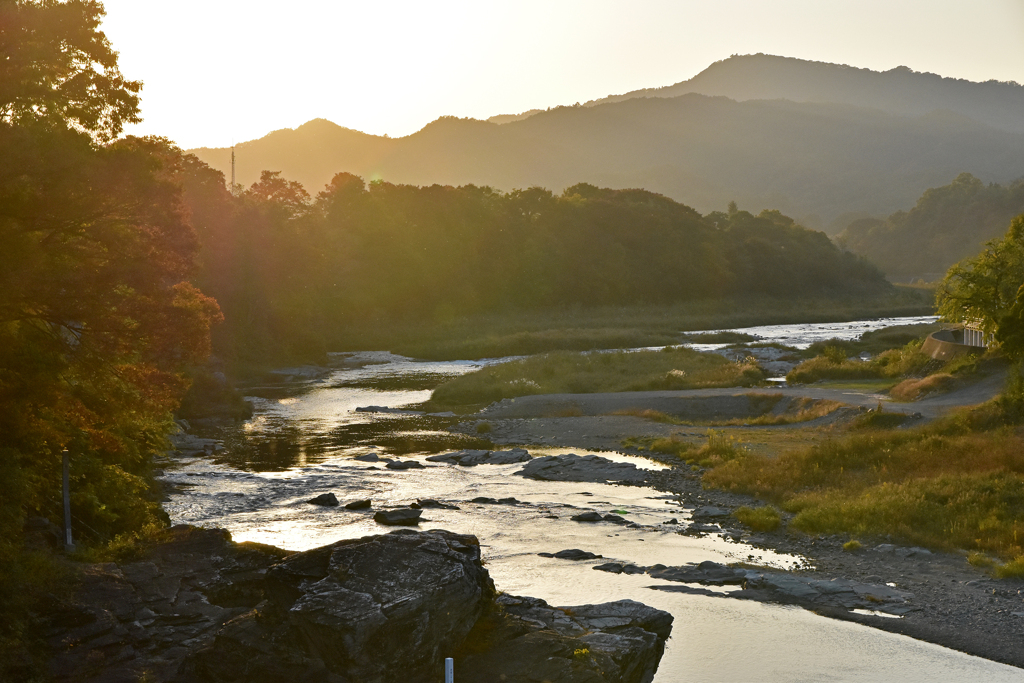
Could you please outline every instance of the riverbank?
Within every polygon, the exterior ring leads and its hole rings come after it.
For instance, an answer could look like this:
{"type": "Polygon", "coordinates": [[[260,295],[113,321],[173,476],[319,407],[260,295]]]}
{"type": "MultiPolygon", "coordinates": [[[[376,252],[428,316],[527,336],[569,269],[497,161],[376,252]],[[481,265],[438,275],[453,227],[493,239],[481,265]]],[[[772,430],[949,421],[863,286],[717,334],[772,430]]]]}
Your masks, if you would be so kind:
{"type": "MultiPolygon", "coordinates": [[[[1024,652],[1019,647],[1024,631],[1024,579],[994,579],[981,568],[969,565],[966,553],[931,552],[922,548],[901,546],[891,538],[860,538],[860,547],[847,545],[850,535],[809,535],[788,529],[786,522],[794,516],[783,512],[781,528],[773,532],[754,531],[739,523],[732,513],[742,506],[754,507],[763,503],[752,497],[703,487],[701,471],[695,471],[674,456],[622,447],[624,434],[653,440],[675,434],[706,441],[707,428],[657,422],[630,415],[613,415],[614,411],[646,409],[673,413],[686,401],[720,401],[751,390],[732,390],[522,397],[490,406],[456,428],[469,432],[485,421],[495,444],[524,446],[565,447],[635,453],[670,466],[668,470],[649,472],[641,483],[671,494],[680,505],[690,510],[715,509],[714,521],[724,535],[758,548],[804,556],[808,566],[791,572],[793,576],[888,586],[909,595],[907,611],[899,616],[866,613],[787,596],[769,598],[804,607],[822,615],[916,638],[1002,663],[1024,668],[1024,652]]],[[[955,406],[983,401],[1000,392],[1003,377],[994,377],[962,389],[962,394],[943,395],[912,404],[886,404],[886,409],[908,412],[915,422],[937,418],[955,406]]],[[[773,390],[839,399],[866,408],[875,406],[882,397],[868,393],[808,387],[773,390]]],[[[799,426],[821,439],[835,438],[819,428],[828,424],[825,418],[799,426]]],[[[778,434],[794,427],[763,427],[778,434]]],[[[628,557],[615,559],[630,562],[628,557]]]]}

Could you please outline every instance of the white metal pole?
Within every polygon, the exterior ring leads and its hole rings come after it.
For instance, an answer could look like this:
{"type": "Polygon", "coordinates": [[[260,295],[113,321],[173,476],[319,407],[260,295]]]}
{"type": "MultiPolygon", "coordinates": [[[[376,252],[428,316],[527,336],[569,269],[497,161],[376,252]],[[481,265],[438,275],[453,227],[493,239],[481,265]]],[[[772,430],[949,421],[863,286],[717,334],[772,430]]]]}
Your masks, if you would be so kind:
{"type": "Polygon", "coordinates": [[[74,551],[74,547],[72,537],[70,503],[69,468],[69,453],[67,449],[62,450],[62,484],[64,515],[65,533],[65,549],[68,551],[74,551]]]}
{"type": "Polygon", "coordinates": [[[453,670],[454,666],[452,658],[445,658],[445,683],[454,683],[454,677],[453,670]]]}

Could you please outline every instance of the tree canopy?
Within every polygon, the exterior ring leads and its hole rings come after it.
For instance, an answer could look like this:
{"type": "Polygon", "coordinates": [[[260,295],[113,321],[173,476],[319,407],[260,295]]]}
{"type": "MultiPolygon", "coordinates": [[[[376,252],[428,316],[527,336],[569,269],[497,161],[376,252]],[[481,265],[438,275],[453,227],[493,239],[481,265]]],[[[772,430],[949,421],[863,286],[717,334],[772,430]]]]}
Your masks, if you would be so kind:
{"type": "Polygon", "coordinates": [[[1024,358],[1024,271],[1024,214],[1013,219],[1004,238],[988,242],[982,252],[953,266],[946,275],[937,293],[940,314],[947,320],[975,324],[986,332],[994,334],[1008,355],[1015,358],[1024,358]]]}
{"type": "Polygon", "coordinates": [[[173,412],[188,384],[187,370],[209,356],[209,327],[221,315],[217,304],[190,283],[199,247],[171,162],[179,161],[181,152],[162,139],[116,139],[125,123],[138,120],[138,83],[125,80],[117,70],[116,54],[98,28],[103,6],[88,0],[52,1],[0,0],[0,475],[0,678],[31,679],[27,670],[7,671],[5,657],[12,652],[19,667],[28,659],[12,648],[24,627],[28,601],[41,586],[22,543],[22,524],[32,516],[62,522],[60,495],[62,450],[71,452],[72,509],[78,542],[96,546],[164,520],[152,474],[153,456],[165,449],[173,412]]]}
{"type": "Polygon", "coordinates": [[[0,0],[0,122],[22,125],[40,123],[59,128],[67,126],[87,132],[103,142],[118,137],[125,124],[139,122],[139,92],[143,84],[123,78],[117,66],[117,54],[98,27],[104,14],[103,5],[95,0],[0,0]]]}

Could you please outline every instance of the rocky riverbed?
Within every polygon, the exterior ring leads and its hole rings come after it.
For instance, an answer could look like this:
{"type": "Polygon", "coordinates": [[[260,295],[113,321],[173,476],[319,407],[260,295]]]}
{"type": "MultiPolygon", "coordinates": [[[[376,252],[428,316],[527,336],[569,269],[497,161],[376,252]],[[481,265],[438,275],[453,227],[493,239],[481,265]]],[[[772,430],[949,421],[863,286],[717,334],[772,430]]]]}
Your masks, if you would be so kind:
{"type": "MultiPolygon", "coordinates": [[[[799,606],[829,617],[850,621],[931,642],[1013,666],[1024,667],[1024,651],[1020,647],[1024,633],[1024,581],[1017,579],[996,580],[966,562],[966,556],[896,545],[883,539],[854,552],[844,551],[845,536],[811,537],[784,529],[770,533],[749,531],[731,515],[740,506],[758,504],[749,497],[703,488],[698,475],[685,469],[645,470],[623,466],[594,455],[535,458],[522,472],[543,478],[570,481],[612,481],[624,485],[643,485],[667,492],[691,515],[680,527],[680,533],[691,535],[716,534],[762,549],[802,556],[806,561],[783,573],[769,568],[733,566],[707,562],[687,566],[637,565],[627,557],[589,559],[597,570],[648,575],[684,584],[677,587],[658,585],[652,589],[799,606]],[[706,586],[725,586],[732,590],[709,590],[706,586]]],[[[580,520],[596,523],[622,523],[599,516],[580,520]]]]}
{"type": "Polygon", "coordinates": [[[498,594],[482,562],[477,537],[438,530],[419,532],[411,529],[343,541],[305,552],[289,553],[266,545],[233,543],[225,530],[178,526],[134,561],[75,567],[79,587],[73,599],[54,605],[48,616],[54,681],[106,683],[136,681],[195,683],[323,681],[327,683],[414,683],[441,680],[444,658],[455,657],[460,681],[651,682],[672,628],[673,616],[630,600],[556,608],[540,599],[498,594]]]}

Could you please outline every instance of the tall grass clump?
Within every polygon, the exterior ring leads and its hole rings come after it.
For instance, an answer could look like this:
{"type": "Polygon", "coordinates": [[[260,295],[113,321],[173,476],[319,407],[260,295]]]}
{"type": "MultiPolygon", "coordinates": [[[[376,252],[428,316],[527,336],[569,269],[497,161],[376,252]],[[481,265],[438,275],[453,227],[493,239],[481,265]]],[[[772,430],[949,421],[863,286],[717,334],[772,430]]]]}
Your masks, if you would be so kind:
{"type": "Polygon", "coordinates": [[[751,494],[771,501],[796,514],[789,526],[810,533],[844,533],[857,536],[890,534],[911,543],[946,549],[958,548],[988,552],[1008,558],[1024,555],[1024,437],[1009,428],[980,433],[965,431],[951,419],[932,427],[910,431],[885,431],[850,435],[772,457],[749,454],[743,458],[725,461],[704,475],[705,485],[751,494]]]}
{"type": "Polygon", "coordinates": [[[737,520],[744,524],[753,530],[765,532],[775,531],[779,526],[781,522],[781,515],[778,509],[771,505],[767,505],[756,508],[745,506],[740,507],[733,513],[737,520]]]}
{"type": "Polygon", "coordinates": [[[431,399],[431,404],[449,406],[480,404],[531,394],[584,393],[741,386],[756,385],[765,375],[755,363],[745,361],[736,363],[717,355],[700,353],[686,348],[676,347],[657,351],[584,353],[556,352],[489,366],[453,379],[437,387],[431,399]]]}

